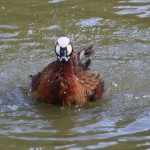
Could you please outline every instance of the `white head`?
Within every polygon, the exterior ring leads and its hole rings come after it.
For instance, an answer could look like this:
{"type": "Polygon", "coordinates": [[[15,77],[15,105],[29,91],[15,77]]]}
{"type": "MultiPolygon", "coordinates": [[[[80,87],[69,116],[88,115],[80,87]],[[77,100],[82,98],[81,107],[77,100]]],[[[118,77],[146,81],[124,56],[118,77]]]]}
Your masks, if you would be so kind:
{"type": "Polygon", "coordinates": [[[65,36],[58,38],[57,42],[55,46],[55,52],[58,57],[59,60],[63,62],[69,61],[68,60],[70,57],[73,51],[73,48],[71,42],[69,38],[65,36]]]}

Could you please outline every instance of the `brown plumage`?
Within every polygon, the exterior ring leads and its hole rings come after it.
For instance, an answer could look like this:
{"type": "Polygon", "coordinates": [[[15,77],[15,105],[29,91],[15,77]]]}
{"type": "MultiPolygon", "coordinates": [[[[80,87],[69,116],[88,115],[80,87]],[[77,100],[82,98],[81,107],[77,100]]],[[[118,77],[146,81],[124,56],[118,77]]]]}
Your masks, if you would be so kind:
{"type": "MultiPolygon", "coordinates": [[[[88,48],[81,51],[77,53],[65,45],[65,46],[61,43],[65,43],[65,41],[67,37],[61,37],[60,41],[58,38],[58,43],[56,44],[55,51],[58,57],[58,59],[47,66],[40,72],[36,75],[32,77],[32,84],[31,82],[33,96],[37,99],[46,101],[51,104],[70,105],[83,105],[91,101],[91,102],[101,98],[102,95],[104,90],[103,88],[104,86],[104,82],[100,80],[100,75],[94,74],[94,73],[90,71],[89,66],[91,61],[90,59],[86,60],[83,64],[82,60],[88,57],[93,54],[92,46],[90,45],[88,48]]],[[[70,39],[68,43],[70,47],[70,39]]]]}

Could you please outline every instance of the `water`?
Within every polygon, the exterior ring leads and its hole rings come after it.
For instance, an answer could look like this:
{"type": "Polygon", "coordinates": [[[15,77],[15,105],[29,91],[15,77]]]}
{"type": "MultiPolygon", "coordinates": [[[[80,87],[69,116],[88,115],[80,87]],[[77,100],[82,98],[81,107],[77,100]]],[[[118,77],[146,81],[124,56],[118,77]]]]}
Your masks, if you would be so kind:
{"type": "Polygon", "coordinates": [[[81,1],[65,0],[48,0],[50,1],[34,0],[18,0],[14,1],[6,0],[0,0],[0,95],[0,149],[27,149],[32,150],[59,149],[68,150],[101,149],[115,149],[150,150],[150,66],[150,0],[131,0],[127,1],[123,0],[90,1],[86,0],[81,1]],[[105,93],[101,101],[82,107],[73,106],[69,107],[50,106],[44,103],[37,102],[33,100],[25,89],[30,86],[30,82],[29,75],[36,73],[41,70],[44,66],[53,61],[56,57],[54,51],[55,40],[62,35],[67,35],[72,39],[75,50],[79,50],[93,43],[96,53],[92,58],[93,62],[91,67],[96,72],[100,73],[105,80],[105,93]]]}

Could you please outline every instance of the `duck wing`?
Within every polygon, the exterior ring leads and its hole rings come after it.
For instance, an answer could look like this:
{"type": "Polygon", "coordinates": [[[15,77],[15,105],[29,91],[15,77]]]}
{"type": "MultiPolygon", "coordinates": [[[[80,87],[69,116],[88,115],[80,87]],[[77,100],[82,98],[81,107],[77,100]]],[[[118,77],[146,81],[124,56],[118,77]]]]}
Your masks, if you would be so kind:
{"type": "Polygon", "coordinates": [[[96,87],[98,84],[100,80],[100,74],[95,74],[89,70],[84,71],[82,70],[78,70],[76,74],[77,79],[80,84],[81,84],[84,89],[89,91],[93,92],[93,91],[96,87]]]}
{"type": "Polygon", "coordinates": [[[89,47],[83,49],[76,54],[79,56],[79,60],[82,60],[89,57],[94,54],[93,46],[91,45],[87,46],[89,47]]]}
{"type": "Polygon", "coordinates": [[[30,75],[31,79],[32,92],[37,90],[38,87],[41,82],[42,79],[47,77],[50,76],[51,76],[53,69],[55,65],[55,61],[45,67],[42,71],[34,75],[30,75]]]}
{"type": "MultiPolygon", "coordinates": [[[[102,82],[103,82],[100,77],[100,74],[96,74],[91,71],[89,67],[91,63],[91,60],[87,58],[90,57],[93,53],[94,55],[94,50],[92,49],[92,45],[89,46],[89,47],[82,50],[77,53],[73,53],[73,57],[72,60],[74,68],[74,73],[76,77],[78,82],[80,85],[82,93],[86,94],[89,100],[92,96],[92,101],[93,99],[95,100],[101,97],[103,90],[103,86],[102,82]]],[[[81,97],[83,97],[82,94],[81,97]]]]}
{"type": "Polygon", "coordinates": [[[71,58],[72,58],[72,61],[74,68],[80,67],[81,68],[84,70],[89,70],[89,67],[91,63],[91,59],[90,61],[89,57],[94,54],[93,46],[91,45],[87,46],[89,47],[83,49],[80,51],[76,53],[77,52],[74,52],[71,58]]]}
{"type": "Polygon", "coordinates": [[[79,99],[78,97],[80,103],[78,104],[81,105],[82,105],[87,102],[90,101],[92,102],[97,100],[100,99],[104,91],[104,83],[101,79],[99,74],[95,74],[89,70],[84,71],[80,69],[80,70],[77,71],[75,76],[76,76],[78,84],[78,95],[79,99]]]}
{"type": "Polygon", "coordinates": [[[89,67],[91,63],[91,60],[87,58],[94,54],[93,46],[91,45],[90,45],[86,48],[85,48],[78,52],[76,53],[75,51],[73,54],[72,60],[74,68],[74,73],[76,76],[79,82],[86,88],[90,90],[93,90],[97,85],[100,79],[100,75],[99,74],[95,74],[91,71],[90,71],[89,67]],[[84,60],[86,59],[86,60],[84,63],[83,60],[84,60]]]}

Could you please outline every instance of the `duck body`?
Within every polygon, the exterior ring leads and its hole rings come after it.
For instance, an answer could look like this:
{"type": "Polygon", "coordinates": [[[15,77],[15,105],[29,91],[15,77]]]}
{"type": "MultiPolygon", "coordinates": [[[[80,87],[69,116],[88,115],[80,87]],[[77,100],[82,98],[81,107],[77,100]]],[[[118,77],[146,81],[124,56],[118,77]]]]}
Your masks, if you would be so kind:
{"type": "Polygon", "coordinates": [[[72,52],[68,60],[66,59],[61,57],[53,62],[47,66],[40,72],[32,77],[32,80],[31,85],[33,97],[37,99],[46,101],[51,104],[68,105],[79,105],[81,106],[91,101],[92,102],[97,100],[101,98],[102,95],[104,90],[104,83],[105,82],[101,81],[100,76],[95,74],[89,70],[90,60],[88,60],[84,63],[81,62],[82,59],[87,57],[91,55],[93,52],[92,47],[88,47],[90,48],[81,51],[77,53],[76,52],[72,52]],[[59,60],[61,59],[62,61],[59,60]]]}

